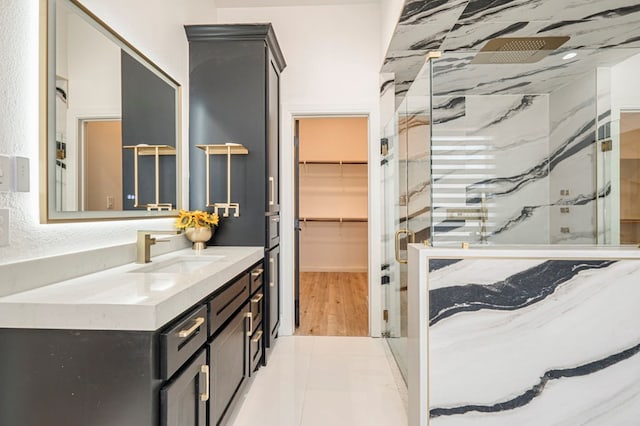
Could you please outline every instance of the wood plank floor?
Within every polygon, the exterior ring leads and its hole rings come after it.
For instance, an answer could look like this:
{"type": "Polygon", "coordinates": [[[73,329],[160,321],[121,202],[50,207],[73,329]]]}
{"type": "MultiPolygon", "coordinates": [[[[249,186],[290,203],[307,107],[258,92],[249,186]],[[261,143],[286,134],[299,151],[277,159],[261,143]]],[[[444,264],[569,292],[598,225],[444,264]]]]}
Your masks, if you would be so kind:
{"type": "Polygon", "coordinates": [[[325,272],[301,272],[300,277],[300,327],[296,330],[296,335],[333,336],[368,336],[368,292],[367,273],[325,272]]]}

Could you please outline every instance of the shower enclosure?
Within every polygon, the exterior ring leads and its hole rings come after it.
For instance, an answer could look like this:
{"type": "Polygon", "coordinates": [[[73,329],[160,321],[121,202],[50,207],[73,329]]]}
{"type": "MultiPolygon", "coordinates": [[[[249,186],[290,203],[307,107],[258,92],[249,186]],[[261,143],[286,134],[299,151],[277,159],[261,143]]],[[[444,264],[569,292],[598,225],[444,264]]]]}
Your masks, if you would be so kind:
{"type": "Polygon", "coordinates": [[[432,246],[552,244],[590,245],[638,244],[640,240],[640,84],[635,77],[640,65],[640,57],[634,49],[617,48],[608,51],[559,49],[535,63],[474,63],[476,51],[444,51],[440,57],[427,60],[384,129],[387,148],[382,154],[383,218],[383,268],[386,282],[383,303],[386,310],[386,338],[402,372],[406,375],[407,293],[406,243],[416,240],[432,246]]]}

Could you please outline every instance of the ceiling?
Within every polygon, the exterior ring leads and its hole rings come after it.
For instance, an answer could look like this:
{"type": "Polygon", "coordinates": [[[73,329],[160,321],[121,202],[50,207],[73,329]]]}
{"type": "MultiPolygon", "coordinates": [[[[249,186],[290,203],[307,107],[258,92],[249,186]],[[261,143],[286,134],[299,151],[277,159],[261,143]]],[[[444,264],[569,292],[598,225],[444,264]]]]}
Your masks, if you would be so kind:
{"type": "Polygon", "coordinates": [[[640,52],[640,3],[635,0],[407,0],[390,44],[381,73],[395,73],[396,97],[398,105],[425,63],[426,54],[430,51],[442,51],[442,58],[436,61],[434,67],[434,87],[437,95],[511,93],[526,94],[549,93],[598,66],[610,66],[640,52]],[[489,40],[499,37],[529,37],[533,36],[569,36],[570,40],[541,61],[533,64],[470,64],[476,54],[489,40]],[[564,60],[564,55],[570,51],[578,53],[575,58],[564,60]]]}
{"type": "Polygon", "coordinates": [[[216,0],[216,7],[221,8],[237,8],[260,7],[276,7],[299,6],[335,5],[357,4],[366,3],[378,3],[380,0],[216,0]]]}

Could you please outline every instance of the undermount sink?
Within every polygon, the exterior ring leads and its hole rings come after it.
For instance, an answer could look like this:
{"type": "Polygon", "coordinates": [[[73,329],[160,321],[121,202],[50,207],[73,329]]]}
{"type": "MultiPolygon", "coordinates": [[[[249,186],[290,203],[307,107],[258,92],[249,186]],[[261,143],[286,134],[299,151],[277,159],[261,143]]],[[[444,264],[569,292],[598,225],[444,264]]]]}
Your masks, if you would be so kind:
{"type": "Polygon", "coordinates": [[[213,256],[191,257],[179,257],[156,263],[153,263],[131,271],[135,273],[190,273],[219,260],[226,256],[211,255],[213,256]]]}

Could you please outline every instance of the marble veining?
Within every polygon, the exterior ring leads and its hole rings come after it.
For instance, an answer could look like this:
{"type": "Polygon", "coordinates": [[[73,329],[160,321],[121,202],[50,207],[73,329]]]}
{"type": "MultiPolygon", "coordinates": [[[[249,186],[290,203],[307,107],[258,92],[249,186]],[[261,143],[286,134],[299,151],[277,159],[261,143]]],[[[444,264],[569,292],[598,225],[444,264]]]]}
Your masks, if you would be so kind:
{"type": "MultiPolygon", "coordinates": [[[[458,261],[429,259],[429,288],[430,319],[433,314],[434,297],[439,291],[455,288],[469,292],[470,281],[489,290],[472,297],[459,298],[446,305],[455,308],[462,306],[464,310],[429,325],[429,406],[430,424],[451,426],[485,424],[495,426],[565,424],[634,424],[640,411],[640,330],[633,326],[640,321],[640,313],[637,308],[640,292],[637,282],[640,265],[639,260],[619,259],[613,251],[610,257],[590,256],[589,250],[581,250],[579,255],[592,260],[576,260],[548,257],[501,259],[498,251],[508,256],[511,250],[477,250],[478,256],[487,251],[484,258],[465,258],[458,261]],[[513,309],[473,309],[476,302],[494,301],[501,298],[510,299],[513,309]]],[[[445,254],[444,249],[431,249],[436,253],[445,254]]],[[[445,256],[456,257],[451,249],[445,256]]]]}
{"type": "MultiPolygon", "coordinates": [[[[524,206],[517,216],[512,217],[492,231],[492,235],[498,235],[510,230],[517,225],[522,223],[532,216],[536,210],[557,206],[584,206],[594,202],[598,199],[604,199],[611,193],[611,185],[610,183],[604,188],[597,193],[589,194],[581,194],[576,197],[569,199],[560,199],[553,203],[540,205],[524,206]]],[[[593,230],[587,231],[590,236],[589,238],[593,240],[593,230]]],[[[556,235],[555,239],[560,239],[560,237],[556,235]]],[[[571,239],[569,238],[564,238],[564,240],[571,239]]]]}
{"type": "MultiPolygon", "coordinates": [[[[409,86],[415,79],[428,51],[440,50],[445,52],[445,57],[453,53],[466,53],[469,59],[463,62],[464,74],[454,75],[440,91],[441,95],[463,94],[472,91],[476,94],[515,93],[550,93],[597,66],[613,65],[638,52],[640,48],[640,36],[635,33],[640,17],[640,7],[635,0],[616,0],[604,2],[594,2],[586,0],[571,0],[562,4],[549,0],[419,0],[406,2],[385,58],[384,72],[396,72],[403,75],[398,80],[409,86]],[[486,42],[497,37],[523,37],[535,35],[546,36],[569,36],[570,40],[557,51],[537,64],[530,64],[525,67],[528,71],[522,72],[522,66],[471,66],[470,61],[486,42]],[[402,64],[388,61],[402,51],[418,53],[402,64]],[[566,51],[579,48],[584,53],[570,61],[559,61],[566,51]],[[482,83],[476,87],[472,82],[482,83]]],[[[407,93],[400,85],[396,94],[398,105],[407,93]]]]}
{"type": "MultiPolygon", "coordinates": [[[[513,217],[527,203],[548,204],[548,190],[546,186],[549,135],[548,130],[548,109],[546,96],[521,94],[516,95],[492,96],[434,97],[433,120],[432,162],[434,170],[433,202],[434,206],[434,241],[475,241],[485,237],[492,239],[496,227],[513,217]],[[483,207],[483,196],[488,210],[487,220],[483,223],[476,219],[461,222],[447,213],[449,209],[477,209],[483,207]],[[536,160],[540,163],[531,170],[531,162],[536,160]]],[[[539,221],[531,221],[512,236],[513,240],[544,243],[539,221]]]]}
{"type": "Polygon", "coordinates": [[[513,398],[490,405],[481,405],[471,404],[462,406],[442,408],[438,407],[431,408],[429,413],[430,417],[448,416],[467,413],[474,411],[484,413],[493,413],[516,409],[524,406],[528,404],[535,398],[542,394],[550,381],[583,376],[589,375],[605,369],[627,359],[637,355],[640,351],[640,343],[632,347],[617,353],[610,355],[605,358],[571,368],[549,370],[544,373],[537,384],[513,398]]]}
{"type": "Polygon", "coordinates": [[[543,300],[564,283],[570,280],[583,271],[595,269],[607,268],[616,261],[581,261],[553,260],[533,267],[490,285],[467,284],[430,290],[429,323],[431,327],[445,319],[462,312],[472,312],[484,309],[505,310],[515,310],[543,300]]]}
{"type": "Polygon", "coordinates": [[[392,79],[389,80],[387,80],[382,83],[380,89],[380,96],[384,95],[387,90],[394,85],[394,80],[392,79]]]}

